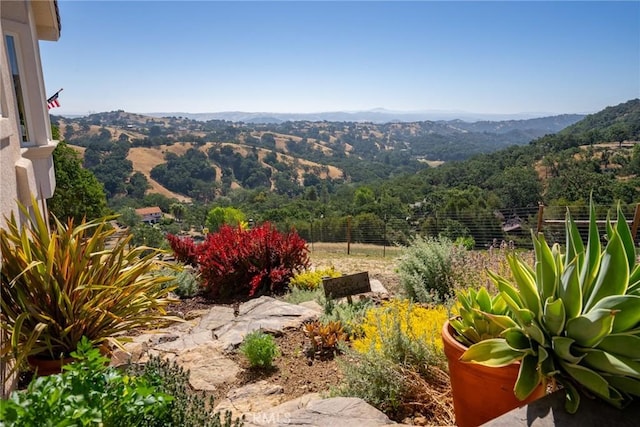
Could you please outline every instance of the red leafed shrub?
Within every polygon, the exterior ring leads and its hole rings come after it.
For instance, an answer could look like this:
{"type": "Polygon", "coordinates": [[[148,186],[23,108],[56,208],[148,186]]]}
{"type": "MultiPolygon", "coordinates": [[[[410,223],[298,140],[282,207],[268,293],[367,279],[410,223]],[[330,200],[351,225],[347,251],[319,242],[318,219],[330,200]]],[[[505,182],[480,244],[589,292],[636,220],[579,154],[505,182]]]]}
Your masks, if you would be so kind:
{"type": "MultiPolygon", "coordinates": [[[[249,230],[224,226],[216,233],[209,234],[203,243],[195,246],[197,264],[203,281],[202,286],[209,298],[228,297],[238,295],[251,297],[259,295],[278,293],[284,290],[290,279],[296,272],[308,267],[309,262],[306,242],[294,231],[284,234],[280,233],[271,224],[267,223],[249,230]]],[[[172,248],[181,250],[183,246],[170,240],[172,248]]]]}
{"type": "Polygon", "coordinates": [[[192,238],[180,238],[172,234],[167,234],[167,239],[174,253],[177,260],[184,263],[196,267],[197,265],[196,246],[192,238]]]}

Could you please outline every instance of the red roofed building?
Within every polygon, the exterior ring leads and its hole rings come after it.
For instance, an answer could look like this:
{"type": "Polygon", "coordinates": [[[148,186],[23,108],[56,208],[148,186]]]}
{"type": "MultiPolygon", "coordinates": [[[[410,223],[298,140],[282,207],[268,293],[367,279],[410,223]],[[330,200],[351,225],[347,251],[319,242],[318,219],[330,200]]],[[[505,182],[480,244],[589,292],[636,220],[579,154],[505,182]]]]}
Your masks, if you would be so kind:
{"type": "Polygon", "coordinates": [[[163,215],[161,209],[156,206],[154,207],[150,207],[140,208],[135,210],[136,214],[140,216],[143,222],[148,223],[155,223],[159,222],[163,215]]]}

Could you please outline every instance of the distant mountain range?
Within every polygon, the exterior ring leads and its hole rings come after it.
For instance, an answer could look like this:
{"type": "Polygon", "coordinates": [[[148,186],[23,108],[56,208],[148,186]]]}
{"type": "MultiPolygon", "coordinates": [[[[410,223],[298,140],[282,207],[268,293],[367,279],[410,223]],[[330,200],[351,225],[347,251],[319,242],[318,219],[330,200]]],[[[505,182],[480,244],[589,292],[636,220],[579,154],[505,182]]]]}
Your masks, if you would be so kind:
{"type": "Polygon", "coordinates": [[[510,121],[515,121],[554,116],[558,117],[569,116],[574,117],[576,122],[585,115],[574,114],[557,116],[550,113],[487,114],[473,113],[461,111],[432,110],[426,111],[393,111],[380,108],[371,110],[348,112],[341,111],[331,112],[305,113],[244,112],[234,111],[205,113],[163,112],[143,113],[147,116],[158,117],[182,117],[194,120],[204,121],[213,120],[225,120],[234,122],[255,123],[280,123],[288,121],[300,121],[363,122],[384,123],[393,122],[409,122],[447,120],[458,120],[467,122],[510,121]]]}

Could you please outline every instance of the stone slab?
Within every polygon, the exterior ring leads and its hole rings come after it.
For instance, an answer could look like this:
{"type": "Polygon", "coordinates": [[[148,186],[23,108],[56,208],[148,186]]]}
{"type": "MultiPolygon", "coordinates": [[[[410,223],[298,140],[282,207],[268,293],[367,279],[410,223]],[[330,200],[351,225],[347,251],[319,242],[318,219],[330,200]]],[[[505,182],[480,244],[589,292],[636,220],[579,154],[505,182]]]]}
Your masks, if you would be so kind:
{"type": "Polygon", "coordinates": [[[212,391],[216,390],[221,384],[233,382],[240,371],[240,367],[233,361],[222,354],[220,347],[214,343],[207,343],[186,351],[179,353],[175,359],[178,364],[185,369],[190,371],[189,381],[192,387],[197,390],[212,391]]]}
{"type": "Polygon", "coordinates": [[[214,337],[218,340],[224,349],[229,351],[238,346],[248,333],[261,329],[269,331],[282,331],[288,328],[296,328],[305,322],[317,319],[318,315],[317,311],[298,305],[291,304],[268,297],[261,297],[242,304],[239,309],[239,316],[235,317],[226,323],[213,330],[214,337]]]}
{"type": "Polygon", "coordinates": [[[284,390],[282,386],[275,384],[271,384],[264,380],[258,382],[249,384],[239,388],[231,390],[223,400],[215,407],[214,411],[232,411],[234,418],[244,416],[248,418],[250,414],[267,410],[282,403],[285,399],[284,390]]]}
{"type": "Polygon", "coordinates": [[[312,426],[325,427],[343,426],[356,427],[381,427],[392,423],[390,419],[384,414],[359,398],[345,397],[336,397],[327,399],[311,399],[303,407],[290,412],[282,411],[282,406],[260,413],[256,413],[246,419],[245,427],[254,427],[275,426],[282,427],[287,426],[308,427],[312,426]]]}
{"type": "Polygon", "coordinates": [[[371,292],[375,293],[384,294],[388,294],[388,291],[379,280],[375,279],[370,279],[371,292]]]}

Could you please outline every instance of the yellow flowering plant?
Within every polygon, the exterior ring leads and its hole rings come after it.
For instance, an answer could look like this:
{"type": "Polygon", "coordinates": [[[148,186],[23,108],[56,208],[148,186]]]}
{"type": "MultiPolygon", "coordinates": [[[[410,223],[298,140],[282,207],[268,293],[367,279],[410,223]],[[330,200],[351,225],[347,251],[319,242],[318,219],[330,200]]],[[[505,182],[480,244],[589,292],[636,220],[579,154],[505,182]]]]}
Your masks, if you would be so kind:
{"type": "Polygon", "coordinates": [[[379,352],[383,352],[387,343],[398,339],[397,334],[411,341],[423,343],[442,352],[442,343],[440,337],[440,329],[448,317],[448,311],[445,306],[439,305],[429,308],[417,305],[408,300],[394,299],[368,311],[362,324],[364,336],[353,341],[352,346],[358,352],[364,353],[372,348],[379,352]]]}

